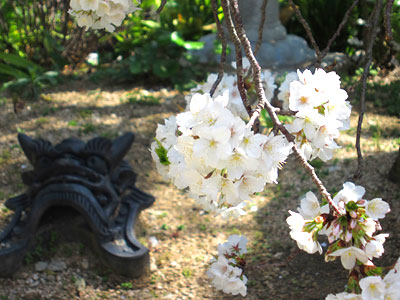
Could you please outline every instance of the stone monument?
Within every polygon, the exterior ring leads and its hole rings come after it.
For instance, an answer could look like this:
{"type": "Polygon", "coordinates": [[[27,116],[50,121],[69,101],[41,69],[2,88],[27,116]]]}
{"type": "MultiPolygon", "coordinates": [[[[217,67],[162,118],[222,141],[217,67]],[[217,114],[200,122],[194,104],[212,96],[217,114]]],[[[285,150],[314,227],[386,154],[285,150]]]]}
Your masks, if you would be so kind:
{"type": "MultiPolygon", "coordinates": [[[[312,60],[315,56],[314,51],[309,48],[306,42],[303,38],[291,34],[287,34],[286,30],[279,20],[279,5],[278,0],[269,0],[266,9],[266,16],[263,30],[262,43],[256,57],[262,67],[275,70],[284,69],[295,69],[312,60]]],[[[258,38],[258,30],[261,19],[261,12],[262,0],[239,0],[239,7],[243,22],[244,28],[254,51],[258,38]]],[[[219,61],[219,55],[214,53],[214,43],[217,38],[217,34],[210,34],[201,39],[205,44],[202,50],[193,52],[194,55],[199,57],[200,62],[205,63],[214,63],[219,61]]],[[[229,46],[232,51],[227,56],[227,61],[235,61],[235,56],[233,43],[229,42],[229,46]]],[[[229,36],[226,29],[225,30],[226,36],[229,36]]]]}

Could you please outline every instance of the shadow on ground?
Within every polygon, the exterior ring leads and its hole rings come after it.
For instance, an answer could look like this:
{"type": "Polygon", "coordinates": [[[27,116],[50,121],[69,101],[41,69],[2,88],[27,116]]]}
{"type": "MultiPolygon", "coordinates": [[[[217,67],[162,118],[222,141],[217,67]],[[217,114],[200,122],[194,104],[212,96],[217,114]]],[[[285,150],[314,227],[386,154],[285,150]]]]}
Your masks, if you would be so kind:
{"type": "MultiPolygon", "coordinates": [[[[299,171],[297,163],[290,161],[280,175],[280,184],[276,186],[269,186],[272,192],[267,189],[264,195],[268,197],[273,196],[267,204],[259,209],[256,218],[258,224],[255,229],[256,239],[253,243],[251,257],[247,267],[249,280],[249,295],[257,295],[256,299],[294,299],[311,300],[324,299],[327,294],[342,292],[347,281],[347,272],[341,265],[340,260],[325,263],[323,255],[316,254],[311,255],[298,249],[295,242],[289,238],[289,230],[285,221],[289,209],[295,211],[299,204],[299,197],[309,190],[313,190],[318,195],[312,183],[303,170],[299,171]]],[[[396,153],[380,153],[375,155],[366,156],[364,160],[365,168],[363,172],[364,176],[355,184],[364,186],[367,192],[365,198],[370,200],[379,196],[389,203],[392,211],[381,222],[383,228],[382,232],[388,232],[390,236],[385,244],[385,253],[382,258],[373,260],[379,266],[389,266],[395,263],[399,257],[400,241],[400,188],[386,178],[389,168],[394,161],[396,153]]],[[[315,168],[328,188],[334,187],[334,192],[339,190],[343,187],[337,185],[349,178],[356,169],[356,159],[338,160],[334,167],[328,165],[315,168]]],[[[325,240],[320,240],[326,244],[325,240]]]]}

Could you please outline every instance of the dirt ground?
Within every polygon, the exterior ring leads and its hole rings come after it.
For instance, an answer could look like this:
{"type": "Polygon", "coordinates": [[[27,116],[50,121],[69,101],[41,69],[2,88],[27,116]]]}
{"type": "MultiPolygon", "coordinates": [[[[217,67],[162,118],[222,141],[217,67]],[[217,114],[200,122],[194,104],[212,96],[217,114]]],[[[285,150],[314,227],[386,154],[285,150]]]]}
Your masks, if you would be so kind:
{"type": "MultiPolygon", "coordinates": [[[[212,255],[216,254],[217,244],[225,241],[230,234],[244,234],[249,238],[246,275],[249,279],[247,299],[299,299],[303,300],[324,299],[327,293],[343,292],[347,274],[338,261],[325,263],[323,257],[317,254],[311,255],[299,251],[294,241],[290,239],[288,227],[285,222],[289,209],[296,210],[300,196],[309,190],[316,190],[311,180],[291,156],[280,174],[278,185],[267,185],[264,192],[255,196],[254,202],[258,209],[249,211],[248,215],[236,221],[225,221],[203,211],[183,192],[163,180],[157,173],[148,150],[152,141],[157,124],[172,114],[176,114],[185,103],[183,94],[165,89],[151,91],[136,87],[120,87],[106,88],[85,82],[69,82],[45,93],[39,101],[26,104],[16,115],[10,102],[0,107],[0,229],[12,212],[3,207],[5,200],[24,190],[20,175],[22,170],[30,167],[17,142],[17,133],[22,132],[33,137],[42,137],[56,144],[66,137],[75,136],[87,140],[99,135],[112,138],[128,131],[135,132],[136,138],[127,158],[138,175],[138,187],[156,197],[155,205],[141,213],[136,229],[140,241],[151,249],[150,272],[138,279],[121,277],[99,267],[97,258],[84,245],[77,243],[64,243],[61,236],[56,236],[52,243],[33,249],[20,271],[12,278],[0,279],[0,299],[196,299],[240,299],[244,297],[226,295],[213,289],[205,273],[212,255]],[[36,262],[60,261],[65,265],[58,271],[37,271],[36,262]]],[[[375,262],[379,265],[391,265],[400,256],[400,188],[387,180],[387,174],[396,156],[400,140],[400,122],[398,118],[377,114],[371,107],[365,117],[362,144],[365,163],[364,176],[356,183],[366,188],[366,199],[381,197],[391,205],[392,212],[382,221],[383,232],[389,232],[390,236],[385,245],[385,255],[375,262]]],[[[331,192],[339,191],[343,183],[351,179],[356,168],[355,133],[357,114],[353,112],[350,130],[341,136],[338,143],[343,147],[336,152],[334,159],[325,164],[315,166],[320,177],[331,192]]]]}

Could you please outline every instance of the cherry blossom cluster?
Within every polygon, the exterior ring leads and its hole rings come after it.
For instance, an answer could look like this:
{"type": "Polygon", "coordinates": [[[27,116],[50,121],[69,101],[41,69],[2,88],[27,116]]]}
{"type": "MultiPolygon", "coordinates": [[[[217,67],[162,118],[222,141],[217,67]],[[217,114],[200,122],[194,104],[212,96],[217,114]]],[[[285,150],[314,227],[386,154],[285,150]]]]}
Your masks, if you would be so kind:
{"type": "Polygon", "coordinates": [[[324,161],[331,159],[335,149],[339,148],[334,139],[339,137],[339,132],[348,129],[350,120],[351,106],[347,100],[347,92],[340,88],[340,77],[334,72],[327,73],[322,69],[317,69],[313,75],[309,69],[303,72],[297,71],[298,80],[293,80],[297,75],[290,72],[281,86],[278,98],[283,101],[283,107],[287,108],[296,113],[293,123],[286,125],[287,130],[294,135],[298,146],[308,160],[311,160],[317,157],[324,161]]]}
{"type": "MultiPolygon", "coordinates": [[[[311,160],[318,157],[324,161],[331,159],[335,149],[340,148],[334,140],[339,137],[340,131],[349,129],[351,106],[347,100],[347,93],[340,86],[340,77],[334,72],[327,73],[322,69],[317,69],[313,75],[309,70],[288,73],[279,88],[277,98],[281,100],[283,109],[292,111],[295,115],[294,121],[286,126],[289,132],[295,136],[296,143],[307,159],[311,160]]],[[[237,76],[225,74],[216,90],[214,95],[221,95],[224,91],[229,90],[229,99],[227,107],[234,115],[248,120],[248,114],[243,104],[237,85],[237,76]]],[[[261,76],[266,97],[270,101],[274,96],[274,92],[277,87],[274,76],[270,70],[263,70],[261,76]]],[[[217,78],[217,74],[211,73],[205,82],[192,89],[192,93],[209,91],[217,78]]],[[[248,59],[243,59],[243,67],[245,75],[250,66],[248,59]]],[[[252,84],[249,76],[245,77],[247,88],[251,90],[252,84]]],[[[187,97],[188,103],[192,98],[187,97]]]]}
{"type": "Polygon", "coordinates": [[[383,278],[380,276],[369,276],[362,278],[359,282],[361,293],[359,294],[343,292],[335,295],[329,294],[326,298],[326,300],[343,300],[347,299],[354,300],[389,300],[400,299],[400,259],[399,259],[393,269],[390,270],[383,278]]]}
{"type": "MultiPolygon", "coordinates": [[[[237,76],[235,75],[224,74],[222,79],[214,93],[214,96],[218,96],[223,94],[227,89],[229,92],[229,100],[227,106],[234,116],[238,116],[245,120],[249,118],[249,116],[243,104],[242,99],[238,90],[237,76]]],[[[270,100],[273,98],[275,89],[276,89],[275,79],[270,70],[264,70],[261,74],[265,94],[267,99],[270,100]]],[[[218,76],[216,73],[211,73],[203,84],[200,84],[191,90],[191,93],[205,93],[210,91],[218,76]]],[[[250,68],[250,64],[247,58],[243,58],[243,64],[242,68],[244,79],[249,90],[252,84],[248,75],[250,68]]],[[[191,98],[190,96],[186,98],[189,107],[191,98]]],[[[236,64],[234,61],[231,66],[236,69],[236,64]]]]}
{"type": "Polygon", "coordinates": [[[211,264],[209,269],[207,272],[208,277],[212,280],[212,283],[216,288],[218,290],[235,295],[241,294],[242,296],[246,296],[247,290],[246,284],[247,282],[247,278],[243,273],[243,269],[245,265],[244,255],[247,251],[246,246],[247,242],[247,238],[243,236],[231,235],[228,239],[228,241],[223,244],[218,244],[218,255],[211,260],[211,264]]]}
{"type": "Polygon", "coordinates": [[[244,214],[243,208],[252,195],[263,190],[266,183],[276,183],[279,169],[289,155],[292,146],[283,135],[276,135],[272,133],[268,135],[256,134],[250,129],[240,117],[234,116],[227,106],[229,99],[229,90],[214,98],[207,94],[194,94],[190,101],[189,110],[166,120],[164,125],[159,125],[156,131],[156,137],[151,146],[152,156],[160,173],[167,179],[172,179],[173,183],[180,189],[188,189],[190,195],[207,210],[213,211],[226,217],[244,214]]]}
{"type": "MultiPolygon", "coordinates": [[[[133,2],[133,0],[71,0],[69,13],[77,18],[77,22],[80,27],[86,27],[87,30],[90,26],[94,29],[104,29],[110,32],[114,32],[115,28],[121,25],[127,14],[128,14],[140,9],[133,2]]],[[[136,1],[140,4],[140,0],[136,1]]]]}
{"type": "MultiPolygon", "coordinates": [[[[346,182],[343,187],[332,200],[342,213],[338,216],[329,215],[329,204],[321,205],[313,192],[308,192],[301,200],[298,212],[289,211],[290,215],[287,219],[290,230],[290,237],[296,241],[299,248],[309,253],[322,252],[322,248],[318,240],[318,235],[326,235],[330,244],[325,255],[325,260],[330,261],[340,257],[343,267],[350,271],[348,289],[352,291],[361,291],[362,298],[353,298],[357,299],[400,299],[398,298],[384,298],[385,294],[391,295],[400,285],[400,275],[388,275],[383,279],[379,276],[381,271],[372,262],[373,258],[379,258],[384,252],[383,245],[389,234],[382,234],[374,235],[376,231],[381,229],[379,221],[390,211],[389,204],[378,197],[369,201],[363,198],[366,190],[361,186],[357,186],[350,182],[346,182]],[[375,298],[371,296],[374,292],[372,287],[375,283],[383,297],[375,298]]],[[[349,296],[354,294],[341,293],[335,296],[329,294],[327,299],[353,299],[349,296]]]]}

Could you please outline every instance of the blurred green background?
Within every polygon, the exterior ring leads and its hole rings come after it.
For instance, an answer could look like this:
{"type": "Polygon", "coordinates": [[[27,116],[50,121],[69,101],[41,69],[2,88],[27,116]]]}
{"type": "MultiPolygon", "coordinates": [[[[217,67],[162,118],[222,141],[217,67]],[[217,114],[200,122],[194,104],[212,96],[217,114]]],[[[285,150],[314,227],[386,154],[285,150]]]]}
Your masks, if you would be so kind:
{"type": "MultiPolygon", "coordinates": [[[[202,36],[216,31],[211,7],[210,0],[169,0],[159,16],[156,12],[161,0],[142,0],[141,11],[128,16],[121,27],[113,33],[91,30],[87,31],[77,26],[73,18],[68,14],[69,0],[5,0],[0,2],[0,78],[1,90],[20,98],[33,99],[37,98],[42,88],[59,83],[66,78],[87,77],[92,81],[106,83],[126,83],[133,82],[167,86],[182,90],[192,87],[195,81],[202,80],[206,75],[206,68],[196,63],[191,51],[202,48],[202,43],[198,41],[202,36]],[[86,59],[90,53],[95,53],[90,60],[86,59]],[[21,86],[27,87],[21,93],[21,86]]],[[[347,0],[294,0],[309,23],[318,44],[323,49],[341,21],[346,10],[354,2],[347,0]]],[[[333,44],[331,50],[344,53],[353,58],[354,64],[347,75],[354,75],[359,70],[362,56],[363,42],[369,33],[367,20],[375,1],[361,0],[353,11],[342,33],[333,44]]],[[[374,49],[374,60],[373,69],[391,68],[394,55],[384,38],[383,11],[381,17],[381,26],[374,49]]],[[[305,32],[286,0],[280,0],[281,9],[280,17],[288,32],[302,36],[307,40],[305,32]]],[[[400,42],[400,15],[399,6],[395,3],[392,16],[392,24],[395,42],[400,42]]]]}

